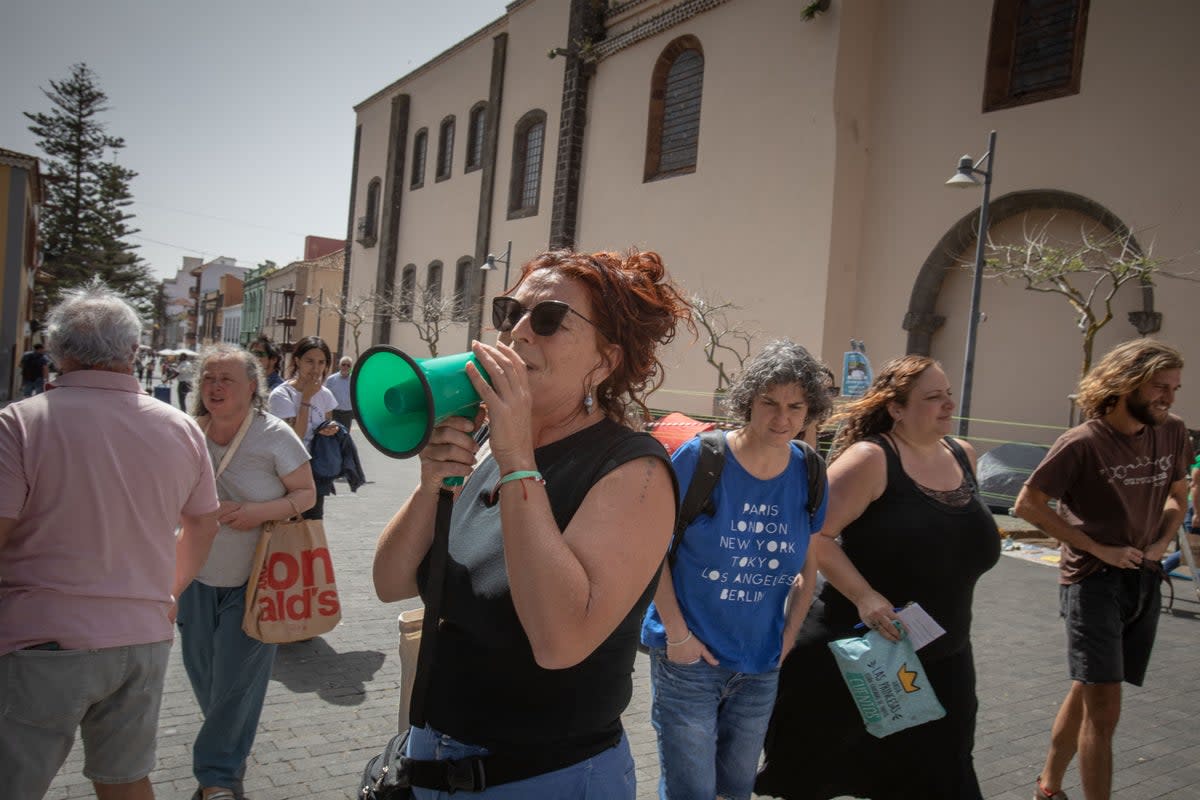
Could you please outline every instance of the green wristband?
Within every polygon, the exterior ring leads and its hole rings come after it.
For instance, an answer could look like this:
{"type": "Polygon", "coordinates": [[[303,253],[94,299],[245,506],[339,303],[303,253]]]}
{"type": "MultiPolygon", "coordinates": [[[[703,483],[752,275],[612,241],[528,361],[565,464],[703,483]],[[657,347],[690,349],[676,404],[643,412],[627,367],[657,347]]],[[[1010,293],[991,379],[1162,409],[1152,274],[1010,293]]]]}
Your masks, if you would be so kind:
{"type": "Polygon", "coordinates": [[[497,482],[496,486],[497,490],[504,484],[510,482],[531,479],[544,485],[545,481],[541,473],[535,470],[518,470],[510,473],[504,476],[497,482]]]}

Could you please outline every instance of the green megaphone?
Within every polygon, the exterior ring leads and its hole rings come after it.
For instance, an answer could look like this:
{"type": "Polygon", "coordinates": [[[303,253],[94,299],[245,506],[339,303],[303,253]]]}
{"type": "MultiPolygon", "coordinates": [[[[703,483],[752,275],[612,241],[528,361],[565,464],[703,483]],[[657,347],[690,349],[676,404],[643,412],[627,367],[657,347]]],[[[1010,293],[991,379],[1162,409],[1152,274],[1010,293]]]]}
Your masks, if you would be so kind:
{"type": "Polygon", "coordinates": [[[351,375],[350,394],[353,411],[362,431],[373,446],[392,458],[407,458],[417,454],[427,444],[433,428],[450,416],[475,417],[481,400],[466,373],[466,363],[474,363],[484,378],[490,380],[472,352],[425,359],[414,359],[399,349],[386,345],[377,345],[370,348],[357,360],[351,375]]]}

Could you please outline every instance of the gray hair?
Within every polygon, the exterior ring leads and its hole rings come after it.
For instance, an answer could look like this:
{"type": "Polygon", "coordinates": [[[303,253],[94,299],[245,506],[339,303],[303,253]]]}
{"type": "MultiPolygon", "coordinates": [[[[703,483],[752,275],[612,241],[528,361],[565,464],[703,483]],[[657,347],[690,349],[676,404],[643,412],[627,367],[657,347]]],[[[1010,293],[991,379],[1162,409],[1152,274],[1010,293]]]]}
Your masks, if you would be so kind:
{"type": "Polygon", "coordinates": [[[108,287],[97,279],[83,287],[65,292],[64,299],[48,313],[46,336],[49,350],[55,362],[61,366],[67,361],[74,361],[82,367],[108,369],[130,367],[138,350],[142,331],[142,323],[138,313],[126,298],[108,287]]]}
{"type": "Polygon", "coordinates": [[[210,361],[231,359],[240,360],[255,389],[251,399],[251,408],[265,414],[268,394],[264,375],[258,358],[246,349],[224,342],[207,346],[200,352],[195,370],[195,379],[196,389],[192,394],[189,404],[191,414],[197,418],[208,415],[208,410],[204,404],[202,396],[202,379],[204,371],[210,361]]]}
{"type": "Polygon", "coordinates": [[[788,339],[771,341],[744,366],[743,370],[735,378],[725,398],[725,406],[730,415],[746,423],[755,398],[772,387],[798,384],[805,395],[807,406],[806,427],[809,423],[826,418],[833,407],[829,391],[831,385],[829,369],[801,346],[788,339]]]}

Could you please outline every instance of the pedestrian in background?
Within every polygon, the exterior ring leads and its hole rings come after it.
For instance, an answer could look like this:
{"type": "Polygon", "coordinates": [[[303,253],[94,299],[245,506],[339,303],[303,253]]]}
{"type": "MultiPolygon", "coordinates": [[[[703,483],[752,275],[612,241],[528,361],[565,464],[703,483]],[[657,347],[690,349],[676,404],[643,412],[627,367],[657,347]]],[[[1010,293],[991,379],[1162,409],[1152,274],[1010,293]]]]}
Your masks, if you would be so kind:
{"type": "Polygon", "coordinates": [[[337,406],[333,411],[333,419],[341,424],[348,430],[352,428],[354,416],[350,392],[350,374],[354,361],[348,356],[343,356],[339,361],[339,370],[328,377],[325,382],[326,387],[332,392],[337,402],[337,406]]]}
{"type": "Polygon", "coordinates": [[[1060,786],[1067,767],[1078,749],[1080,778],[1086,800],[1109,799],[1112,785],[1112,742],[1121,711],[1122,681],[1141,687],[1155,639],[1161,605],[1162,557],[1184,518],[1193,452],[1184,421],[1169,413],[1182,377],[1183,359],[1178,350],[1151,339],[1137,339],[1115,347],[1080,380],[1076,401],[1087,421],[1061,435],[1023,487],[1014,505],[1017,514],[1061,542],[1060,605],[1066,623],[1068,672],[1072,683],[1053,724],[1049,749],[1033,797],[1065,800],[1060,786]]]}
{"type": "Polygon", "coordinates": [[[292,517],[310,508],[317,499],[307,451],[295,432],[283,421],[265,412],[265,386],[258,362],[248,351],[229,344],[217,344],[202,352],[197,367],[200,385],[194,403],[194,414],[205,434],[206,449],[216,474],[221,527],[205,563],[179,601],[178,621],[184,666],[205,719],[193,744],[193,772],[199,785],[193,800],[241,800],[246,761],[253,744],[277,646],[246,636],[242,628],[247,586],[263,524],[292,517]]]}
{"type": "Polygon", "coordinates": [[[994,520],[975,492],[974,451],[967,442],[949,437],[955,406],[947,377],[939,365],[927,357],[909,355],[885,364],[862,398],[848,404],[833,420],[841,423],[829,469],[830,502],[825,524],[812,543],[813,554],[827,581],[781,671],[778,697],[765,743],[765,763],[754,788],[760,795],[818,800],[844,795],[877,798],[936,798],[982,800],[973,762],[977,701],[971,631],[973,590],[980,576],[998,562],[1001,542],[994,520]],[[893,642],[901,637],[894,625],[899,605],[917,602],[946,632],[917,653],[947,716],[878,739],[868,731],[828,648],[829,641],[861,635],[856,626],[867,626],[893,642]]]}
{"type": "Polygon", "coordinates": [[[22,376],[21,394],[24,399],[43,392],[45,383],[49,380],[50,359],[45,353],[45,346],[40,342],[33,345],[33,349],[23,354],[19,363],[22,376]]]}
{"type": "Polygon", "coordinates": [[[268,337],[263,336],[256,339],[249,349],[253,355],[257,358],[264,373],[268,392],[272,391],[284,382],[280,373],[282,358],[279,349],[268,337]]]}
{"type": "Polygon", "coordinates": [[[195,376],[195,364],[186,353],[180,353],[174,372],[177,380],[176,388],[179,405],[182,410],[188,411],[187,397],[191,393],[195,376]]]}
{"type": "MultiPolygon", "coordinates": [[[[324,382],[331,360],[330,350],[322,338],[311,336],[298,341],[292,355],[290,377],[269,394],[268,411],[286,422],[302,440],[310,453],[313,435],[334,436],[337,432],[336,424],[321,428],[326,421],[331,420],[337,401],[324,382]]],[[[304,513],[304,518],[318,520],[323,518],[324,496],[318,492],[316,504],[304,513]]]]}
{"type": "MultiPolygon", "coordinates": [[[[664,565],[655,597],[642,623],[642,643],[650,648],[652,692],[651,720],[657,735],[660,764],[660,799],[719,798],[749,800],[777,689],[779,665],[795,640],[812,600],[817,564],[807,556],[810,536],[822,526],[826,509],[823,501],[811,517],[807,509],[809,480],[805,452],[792,441],[810,422],[822,418],[831,405],[824,367],[801,346],[787,340],[772,342],[748,362],[728,390],[726,407],[744,425],[727,434],[723,469],[710,497],[713,513],[698,515],[683,533],[673,561],[664,565]],[[749,547],[744,552],[729,544],[730,536],[740,537],[749,547]],[[742,557],[753,554],[749,567],[742,557]]],[[[678,449],[671,460],[684,497],[695,477],[703,446],[695,437],[678,449]]]]}
{"type": "Polygon", "coordinates": [[[148,776],[154,766],[157,726],[176,600],[204,562],[217,530],[217,495],[203,434],[189,416],[144,394],[133,376],[133,361],[142,330],[138,314],[124,298],[102,287],[71,291],[49,315],[46,339],[61,372],[45,393],[0,410],[0,670],[5,679],[0,707],[0,795],[25,800],[42,797],[70,752],[78,728],[84,741],[84,775],[93,781],[97,796],[110,800],[143,800],[154,797],[148,776]]]}

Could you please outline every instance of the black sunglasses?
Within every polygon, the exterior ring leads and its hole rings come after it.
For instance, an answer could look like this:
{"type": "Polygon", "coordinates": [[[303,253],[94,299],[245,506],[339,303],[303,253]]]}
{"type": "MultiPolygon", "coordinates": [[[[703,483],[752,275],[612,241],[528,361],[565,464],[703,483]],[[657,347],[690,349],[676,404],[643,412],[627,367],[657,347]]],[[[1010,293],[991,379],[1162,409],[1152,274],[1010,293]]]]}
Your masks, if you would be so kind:
{"type": "Polygon", "coordinates": [[[493,299],[492,319],[494,327],[500,332],[510,332],[522,318],[528,313],[530,317],[530,325],[535,334],[548,337],[557,332],[568,313],[574,314],[603,333],[596,324],[572,308],[565,302],[553,300],[542,301],[528,308],[512,297],[502,296],[493,299]]]}

